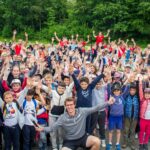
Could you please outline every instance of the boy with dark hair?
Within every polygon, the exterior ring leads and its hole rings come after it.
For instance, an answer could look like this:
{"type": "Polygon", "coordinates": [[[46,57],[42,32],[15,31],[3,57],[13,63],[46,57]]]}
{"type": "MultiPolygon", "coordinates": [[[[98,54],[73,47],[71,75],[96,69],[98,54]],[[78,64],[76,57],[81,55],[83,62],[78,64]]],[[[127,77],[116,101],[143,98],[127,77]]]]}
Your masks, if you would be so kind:
{"type": "Polygon", "coordinates": [[[125,98],[127,95],[129,91],[129,86],[126,86],[122,94],[122,87],[120,83],[121,82],[117,82],[113,83],[113,84],[111,88],[111,93],[110,91],[108,92],[112,94],[110,96],[116,101],[113,103],[114,104],[110,106],[109,111],[109,116],[108,120],[109,120],[108,126],[109,130],[109,139],[108,137],[109,144],[107,144],[106,149],[107,150],[111,150],[112,148],[112,139],[114,130],[116,130],[116,150],[121,150],[120,141],[121,135],[121,131],[123,128],[123,121],[124,109],[123,105],[125,98]]]}
{"type": "Polygon", "coordinates": [[[135,130],[137,125],[139,110],[139,99],[137,93],[137,87],[136,83],[132,83],[131,82],[130,87],[129,93],[125,99],[124,110],[124,123],[123,142],[122,148],[126,148],[128,143],[128,137],[130,142],[131,140],[132,144],[128,144],[130,145],[132,150],[136,149],[135,146],[135,130]]]}

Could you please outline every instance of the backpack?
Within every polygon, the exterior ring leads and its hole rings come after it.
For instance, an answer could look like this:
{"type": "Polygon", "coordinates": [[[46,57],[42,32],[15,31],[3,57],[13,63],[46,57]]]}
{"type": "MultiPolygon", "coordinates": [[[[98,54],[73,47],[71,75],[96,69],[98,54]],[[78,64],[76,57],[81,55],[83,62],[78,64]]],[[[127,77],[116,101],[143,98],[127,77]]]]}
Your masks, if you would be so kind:
{"type": "MultiPolygon", "coordinates": [[[[37,103],[35,99],[32,99],[32,102],[34,103],[35,111],[37,107],[37,103]]],[[[23,110],[25,107],[27,102],[26,98],[23,103],[23,110]]]]}

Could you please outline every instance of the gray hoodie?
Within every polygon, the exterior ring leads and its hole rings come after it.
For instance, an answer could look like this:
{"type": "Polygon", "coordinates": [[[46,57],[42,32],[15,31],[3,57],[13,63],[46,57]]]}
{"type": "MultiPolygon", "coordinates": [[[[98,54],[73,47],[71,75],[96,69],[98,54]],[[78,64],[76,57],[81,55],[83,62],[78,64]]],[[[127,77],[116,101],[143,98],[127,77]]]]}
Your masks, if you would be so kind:
{"type": "Polygon", "coordinates": [[[44,131],[49,132],[51,132],[57,130],[58,127],[62,127],[64,129],[65,133],[65,139],[70,140],[75,140],[81,138],[86,132],[85,133],[86,121],[86,117],[90,114],[106,107],[107,105],[108,107],[108,103],[104,103],[103,105],[100,104],[94,107],[90,108],[80,108],[76,109],[76,113],[75,116],[69,116],[67,112],[66,112],[60,116],[58,120],[54,123],[54,125],[47,127],[44,128],[44,131]]]}

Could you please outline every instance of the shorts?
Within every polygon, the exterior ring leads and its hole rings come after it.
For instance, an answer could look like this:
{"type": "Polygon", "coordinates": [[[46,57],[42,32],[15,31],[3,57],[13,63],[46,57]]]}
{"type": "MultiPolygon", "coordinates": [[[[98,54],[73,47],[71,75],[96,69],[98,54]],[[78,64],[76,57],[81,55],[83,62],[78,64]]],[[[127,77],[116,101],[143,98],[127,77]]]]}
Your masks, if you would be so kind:
{"type": "Polygon", "coordinates": [[[108,126],[109,130],[112,130],[119,129],[119,130],[123,129],[123,116],[109,116],[109,121],[108,126]]]}
{"type": "Polygon", "coordinates": [[[74,140],[64,140],[63,145],[63,147],[66,147],[72,150],[74,150],[78,148],[79,147],[86,148],[86,142],[89,135],[87,134],[85,134],[85,135],[78,139],[74,140]]]}

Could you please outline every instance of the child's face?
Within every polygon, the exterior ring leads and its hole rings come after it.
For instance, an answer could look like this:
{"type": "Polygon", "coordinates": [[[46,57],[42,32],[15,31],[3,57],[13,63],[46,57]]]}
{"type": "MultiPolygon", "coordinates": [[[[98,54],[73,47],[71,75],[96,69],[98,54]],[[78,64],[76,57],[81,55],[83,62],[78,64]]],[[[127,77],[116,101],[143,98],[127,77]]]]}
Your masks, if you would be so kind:
{"type": "Polygon", "coordinates": [[[94,73],[95,71],[95,69],[92,65],[91,67],[91,72],[94,73]]]}
{"type": "Polygon", "coordinates": [[[18,83],[14,83],[12,86],[13,91],[16,91],[14,92],[18,91],[21,87],[22,86],[18,83]]]}
{"type": "Polygon", "coordinates": [[[86,82],[81,82],[80,85],[83,90],[86,90],[88,86],[88,83],[86,82]]]}
{"type": "Polygon", "coordinates": [[[14,77],[18,77],[20,73],[19,67],[15,66],[16,67],[13,67],[12,73],[14,77]]]}
{"type": "Polygon", "coordinates": [[[102,86],[102,82],[101,81],[96,84],[96,89],[100,89],[102,86]]]}
{"type": "Polygon", "coordinates": [[[48,86],[52,83],[52,79],[50,78],[46,78],[45,80],[45,84],[48,86]]]}
{"type": "Polygon", "coordinates": [[[119,96],[121,93],[121,91],[119,90],[114,90],[113,94],[116,96],[119,96]]]}
{"type": "Polygon", "coordinates": [[[13,101],[13,96],[10,94],[6,95],[5,95],[4,99],[6,103],[9,103],[13,101]]]}
{"type": "Polygon", "coordinates": [[[64,81],[64,82],[66,85],[67,87],[70,83],[70,79],[69,78],[65,78],[64,81]]]}
{"type": "Polygon", "coordinates": [[[47,95],[45,94],[47,93],[43,92],[41,93],[44,98],[45,99],[47,95]]]}
{"type": "Polygon", "coordinates": [[[150,99],[150,93],[144,93],[145,100],[146,99],[150,99]]]}
{"type": "Polygon", "coordinates": [[[57,90],[59,94],[64,94],[66,88],[61,86],[59,86],[58,85],[57,90]]]}
{"type": "Polygon", "coordinates": [[[136,89],[132,88],[130,90],[130,95],[135,95],[136,93],[136,89]]]}
{"type": "Polygon", "coordinates": [[[33,96],[34,95],[26,95],[26,99],[27,101],[31,101],[31,100],[33,96]]]}

